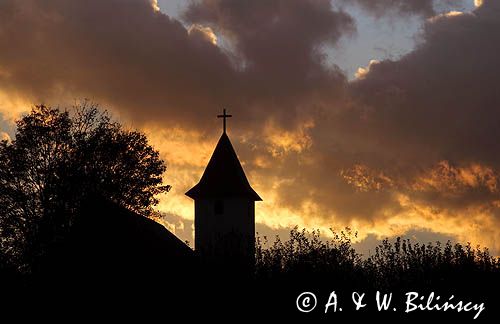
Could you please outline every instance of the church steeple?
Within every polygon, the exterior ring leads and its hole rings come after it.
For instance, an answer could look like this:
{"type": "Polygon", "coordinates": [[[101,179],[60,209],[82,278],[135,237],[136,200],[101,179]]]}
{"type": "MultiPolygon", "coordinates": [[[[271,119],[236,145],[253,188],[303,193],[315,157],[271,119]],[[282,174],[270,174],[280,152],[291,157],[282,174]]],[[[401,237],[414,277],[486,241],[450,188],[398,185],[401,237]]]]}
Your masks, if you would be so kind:
{"type": "Polygon", "coordinates": [[[221,198],[243,198],[258,201],[262,200],[257,193],[253,190],[248,181],[234,149],[225,131],[221,136],[218,142],[211,158],[198,184],[196,185],[185,194],[192,199],[221,198]]]}
{"type": "Polygon", "coordinates": [[[224,108],[223,114],[216,117],[223,118],[223,132],[219,140],[207,166],[199,182],[193,188],[186,192],[186,195],[195,201],[195,249],[203,259],[222,261],[226,265],[230,263],[246,271],[253,268],[255,260],[255,201],[261,201],[260,196],[254,191],[249,182],[226,132],[226,118],[231,117],[224,108]]]}
{"type": "Polygon", "coordinates": [[[223,133],[220,138],[209,162],[198,184],[197,184],[185,194],[192,199],[197,199],[216,198],[220,199],[225,198],[243,198],[258,201],[262,200],[257,193],[253,190],[248,181],[234,149],[226,132],[226,119],[233,116],[226,113],[226,109],[223,109],[223,115],[217,115],[217,118],[223,118],[223,133]]]}

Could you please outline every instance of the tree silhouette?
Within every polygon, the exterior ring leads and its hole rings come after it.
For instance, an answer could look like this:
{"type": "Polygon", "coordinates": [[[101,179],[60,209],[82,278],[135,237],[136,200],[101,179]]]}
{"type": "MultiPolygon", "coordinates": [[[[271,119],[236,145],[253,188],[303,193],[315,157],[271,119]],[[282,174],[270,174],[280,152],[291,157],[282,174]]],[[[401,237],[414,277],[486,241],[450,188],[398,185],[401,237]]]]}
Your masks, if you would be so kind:
{"type": "Polygon", "coordinates": [[[2,254],[13,263],[26,267],[33,259],[42,254],[48,245],[62,237],[67,232],[82,200],[91,195],[99,194],[131,210],[149,217],[154,212],[153,208],[158,202],[156,195],[168,191],[170,187],[162,185],[162,176],[166,168],[157,151],[149,145],[146,136],[140,132],[124,129],[118,122],[112,121],[108,113],[101,111],[97,105],[84,101],[78,105],[70,112],[41,105],[35,106],[30,113],[17,121],[17,129],[14,140],[10,141],[5,140],[0,143],[0,203],[2,207],[0,211],[0,245],[2,254]]]}

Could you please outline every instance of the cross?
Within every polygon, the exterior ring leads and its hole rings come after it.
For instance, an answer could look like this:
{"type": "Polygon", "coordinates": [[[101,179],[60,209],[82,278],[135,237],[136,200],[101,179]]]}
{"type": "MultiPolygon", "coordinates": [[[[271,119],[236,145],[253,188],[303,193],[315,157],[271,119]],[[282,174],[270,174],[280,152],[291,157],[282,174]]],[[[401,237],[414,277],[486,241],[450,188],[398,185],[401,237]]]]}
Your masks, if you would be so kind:
{"type": "Polygon", "coordinates": [[[223,109],[223,114],[221,115],[217,115],[217,118],[223,118],[223,132],[226,133],[226,118],[232,117],[232,115],[230,115],[226,114],[226,109],[223,109]]]}

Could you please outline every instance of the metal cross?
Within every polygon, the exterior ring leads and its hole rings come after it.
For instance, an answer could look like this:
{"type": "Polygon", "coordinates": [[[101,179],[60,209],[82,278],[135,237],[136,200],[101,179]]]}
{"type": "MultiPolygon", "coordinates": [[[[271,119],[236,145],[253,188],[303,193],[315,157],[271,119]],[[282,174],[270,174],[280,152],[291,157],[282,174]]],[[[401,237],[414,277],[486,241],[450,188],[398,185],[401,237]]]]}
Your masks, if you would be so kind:
{"type": "Polygon", "coordinates": [[[223,114],[221,115],[217,115],[217,118],[223,118],[223,132],[226,133],[226,118],[232,117],[232,115],[230,115],[226,114],[226,109],[223,109],[223,114]]]}

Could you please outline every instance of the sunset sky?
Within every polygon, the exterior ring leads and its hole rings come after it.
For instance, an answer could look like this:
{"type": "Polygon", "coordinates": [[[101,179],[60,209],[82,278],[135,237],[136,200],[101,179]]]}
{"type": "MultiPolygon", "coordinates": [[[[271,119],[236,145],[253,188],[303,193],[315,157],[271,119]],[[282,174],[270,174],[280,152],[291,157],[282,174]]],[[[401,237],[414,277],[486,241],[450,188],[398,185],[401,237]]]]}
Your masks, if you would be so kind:
{"type": "Polygon", "coordinates": [[[143,130],[168,164],[164,180],[174,188],[161,199],[160,210],[165,213],[163,223],[181,238],[192,242],[194,203],[183,194],[198,181],[221,133],[221,121],[215,117],[225,108],[234,116],[228,122],[228,133],[252,185],[264,201],[256,204],[257,231],[267,235],[286,233],[293,226],[322,229],[350,227],[359,232],[358,246],[365,254],[378,239],[402,235],[422,241],[437,240],[469,241],[489,247],[498,256],[500,249],[500,0],[259,0],[251,1],[219,0],[192,1],[170,0],[0,0],[0,138],[14,137],[14,120],[38,102],[67,108],[85,97],[110,110],[125,126],[143,130]]]}

